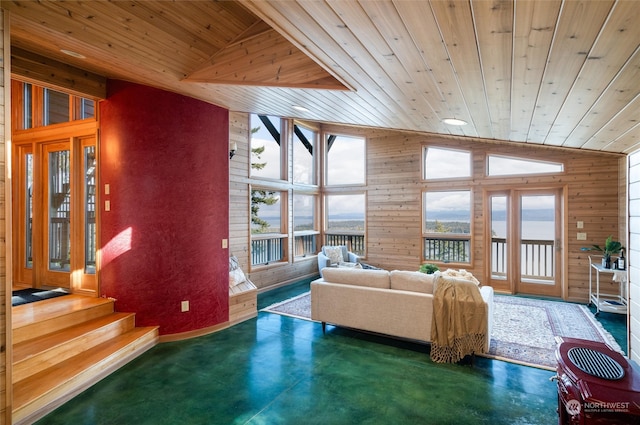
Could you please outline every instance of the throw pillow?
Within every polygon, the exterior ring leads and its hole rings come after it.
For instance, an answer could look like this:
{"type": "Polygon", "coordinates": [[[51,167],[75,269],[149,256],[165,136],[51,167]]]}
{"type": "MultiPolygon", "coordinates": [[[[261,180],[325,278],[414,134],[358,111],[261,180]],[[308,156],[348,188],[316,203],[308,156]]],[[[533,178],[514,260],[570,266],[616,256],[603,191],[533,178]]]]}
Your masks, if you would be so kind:
{"type": "Polygon", "coordinates": [[[325,254],[329,259],[331,264],[337,264],[344,261],[344,260],[341,247],[337,246],[325,246],[324,249],[325,254]]]}
{"type": "Polygon", "coordinates": [[[231,271],[235,270],[239,268],[238,260],[236,256],[230,256],[229,259],[229,270],[231,271]]]}
{"type": "Polygon", "coordinates": [[[237,286],[237,285],[245,282],[246,281],[246,277],[241,269],[239,267],[229,272],[229,287],[231,288],[237,286]]]}

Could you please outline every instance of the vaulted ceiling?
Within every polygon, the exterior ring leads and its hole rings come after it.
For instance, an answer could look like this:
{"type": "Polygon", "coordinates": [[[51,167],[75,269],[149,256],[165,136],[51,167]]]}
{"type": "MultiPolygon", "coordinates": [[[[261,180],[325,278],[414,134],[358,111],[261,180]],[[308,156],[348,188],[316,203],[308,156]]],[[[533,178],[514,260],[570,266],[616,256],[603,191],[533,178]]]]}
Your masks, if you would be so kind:
{"type": "Polygon", "coordinates": [[[41,80],[99,97],[103,78],[125,79],[189,95],[233,110],[328,122],[446,134],[621,153],[631,152],[640,146],[640,6],[633,0],[392,0],[166,1],[4,1],[1,6],[9,12],[14,77],[41,80]],[[466,120],[464,127],[444,124],[445,117],[466,120]],[[80,81],[85,77],[95,82],[84,87],[80,81]],[[52,65],[62,71],[52,76],[52,65]]]}

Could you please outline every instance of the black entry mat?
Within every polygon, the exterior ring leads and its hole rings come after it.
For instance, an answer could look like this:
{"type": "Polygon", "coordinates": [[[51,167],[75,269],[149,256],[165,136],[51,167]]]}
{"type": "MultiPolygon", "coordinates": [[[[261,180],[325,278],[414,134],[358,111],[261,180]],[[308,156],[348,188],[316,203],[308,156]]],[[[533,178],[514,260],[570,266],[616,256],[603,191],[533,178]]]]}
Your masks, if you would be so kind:
{"type": "Polygon", "coordinates": [[[47,290],[32,288],[26,288],[28,289],[23,289],[12,292],[12,306],[16,306],[44,300],[61,296],[68,295],[68,292],[61,290],[47,290]]]}

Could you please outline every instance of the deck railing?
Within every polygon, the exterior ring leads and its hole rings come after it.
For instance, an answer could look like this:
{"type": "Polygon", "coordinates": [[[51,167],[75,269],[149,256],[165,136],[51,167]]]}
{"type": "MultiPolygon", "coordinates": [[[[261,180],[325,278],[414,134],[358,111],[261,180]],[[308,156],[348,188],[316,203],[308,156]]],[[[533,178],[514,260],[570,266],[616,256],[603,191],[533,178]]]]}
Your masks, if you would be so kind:
{"type": "Polygon", "coordinates": [[[253,235],[251,242],[251,249],[252,265],[264,265],[280,261],[284,258],[284,241],[286,241],[286,235],[278,234],[262,234],[258,235],[253,235]]]}
{"type": "MultiPolygon", "coordinates": [[[[554,241],[550,240],[521,240],[521,278],[531,280],[548,280],[553,278],[555,274],[554,250],[555,246],[554,241]]],[[[508,260],[507,255],[507,246],[506,239],[502,238],[492,238],[491,256],[492,260],[492,276],[500,278],[506,277],[508,260]]]]}
{"type": "Polygon", "coordinates": [[[346,245],[349,249],[352,252],[359,256],[365,256],[366,250],[364,232],[334,231],[325,232],[325,245],[329,245],[333,246],[340,245],[346,245]]]}
{"type": "MultiPolygon", "coordinates": [[[[265,265],[283,260],[287,235],[283,234],[253,234],[251,242],[251,249],[252,265],[265,265]]],[[[360,256],[364,256],[365,252],[364,233],[335,232],[325,234],[325,245],[346,245],[350,251],[360,256]]],[[[318,244],[319,232],[313,231],[306,232],[296,232],[294,235],[294,254],[296,257],[313,255],[317,254],[319,248],[318,244]]]]}
{"type": "Polygon", "coordinates": [[[315,255],[319,249],[317,245],[318,237],[319,232],[313,231],[298,231],[294,233],[294,254],[297,258],[301,256],[304,257],[310,255],[315,255]]]}
{"type": "Polygon", "coordinates": [[[470,239],[435,238],[431,237],[429,238],[424,238],[424,259],[427,261],[439,261],[449,263],[468,263],[470,260],[470,239]]]}

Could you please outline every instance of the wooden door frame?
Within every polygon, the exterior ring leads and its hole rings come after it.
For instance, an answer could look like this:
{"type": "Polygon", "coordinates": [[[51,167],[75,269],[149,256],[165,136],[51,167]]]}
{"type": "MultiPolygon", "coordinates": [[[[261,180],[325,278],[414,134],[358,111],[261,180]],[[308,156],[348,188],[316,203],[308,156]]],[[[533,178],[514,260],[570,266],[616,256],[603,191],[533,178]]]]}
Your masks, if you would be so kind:
{"type": "MultiPolygon", "coordinates": [[[[71,152],[71,179],[80,183],[82,179],[82,158],[76,158],[85,146],[93,143],[96,147],[96,158],[99,152],[98,129],[98,122],[93,119],[72,122],[26,130],[15,131],[13,136],[14,140],[12,154],[14,161],[18,161],[24,147],[31,147],[31,151],[34,155],[33,169],[33,180],[41,185],[47,181],[47,176],[42,175],[43,160],[42,155],[44,146],[53,143],[67,143],[71,152]]],[[[42,280],[42,268],[48,265],[47,247],[42,238],[45,212],[42,208],[46,206],[46,197],[43,190],[36,188],[33,194],[33,237],[42,239],[38,242],[33,242],[33,251],[34,261],[33,276],[30,282],[19,282],[23,286],[38,286],[42,280]],[[36,266],[36,255],[42,266],[36,266]]],[[[72,292],[90,296],[99,296],[99,256],[96,252],[96,271],[95,275],[73,272],[77,268],[72,267],[71,275],[66,287],[70,288],[72,292]]],[[[20,206],[17,199],[12,201],[13,220],[20,220],[20,206]]],[[[72,222],[75,217],[80,217],[78,210],[82,208],[82,202],[72,201],[72,222]]],[[[18,253],[14,251],[13,274],[18,277],[21,265],[17,257],[18,253]]],[[[13,169],[13,190],[19,194],[19,179],[15,177],[19,170],[13,169]]],[[[100,204],[100,183],[98,174],[96,181],[96,209],[100,204]]],[[[99,211],[96,211],[96,246],[99,246],[99,211]]],[[[72,265],[79,252],[84,254],[79,248],[75,248],[72,241],[72,265]]],[[[13,235],[14,246],[19,247],[18,239],[22,236],[15,231],[13,235]]],[[[83,191],[76,188],[72,192],[72,197],[82,196],[83,191]]],[[[72,230],[72,240],[79,237],[78,233],[72,230]]]]}
{"type": "Polygon", "coordinates": [[[566,185],[546,185],[516,188],[500,185],[493,188],[483,188],[484,217],[484,232],[486,255],[485,268],[485,280],[498,292],[516,294],[517,290],[514,273],[520,265],[520,261],[517,255],[511,255],[508,261],[507,276],[505,282],[492,280],[491,259],[491,214],[489,196],[496,195],[504,195],[508,197],[507,218],[507,240],[515,240],[516,233],[519,229],[516,218],[514,202],[515,196],[519,193],[525,192],[532,193],[546,191],[556,191],[561,205],[556,207],[556,218],[559,228],[557,232],[560,236],[560,252],[557,257],[558,264],[555,271],[557,283],[557,295],[552,295],[566,300],[567,294],[568,252],[567,248],[569,240],[568,231],[566,223],[568,211],[568,189],[566,185]]]}
{"type": "Polygon", "coordinates": [[[533,188],[531,189],[514,189],[513,193],[512,206],[514,216],[513,221],[514,225],[513,230],[513,241],[519,242],[514,247],[516,255],[513,256],[514,266],[513,270],[517,272],[514,276],[513,284],[514,293],[539,296],[561,297],[563,292],[563,275],[562,270],[564,265],[563,256],[565,243],[563,233],[563,211],[564,207],[563,196],[563,192],[561,188],[549,188],[537,189],[533,188]],[[521,199],[521,196],[535,196],[537,195],[552,195],[560,205],[555,205],[554,254],[554,259],[556,266],[554,272],[554,284],[552,290],[543,290],[550,288],[539,284],[523,282],[520,278],[522,252],[521,251],[521,218],[522,208],[515,204],[516,200],[521,199]]]}

